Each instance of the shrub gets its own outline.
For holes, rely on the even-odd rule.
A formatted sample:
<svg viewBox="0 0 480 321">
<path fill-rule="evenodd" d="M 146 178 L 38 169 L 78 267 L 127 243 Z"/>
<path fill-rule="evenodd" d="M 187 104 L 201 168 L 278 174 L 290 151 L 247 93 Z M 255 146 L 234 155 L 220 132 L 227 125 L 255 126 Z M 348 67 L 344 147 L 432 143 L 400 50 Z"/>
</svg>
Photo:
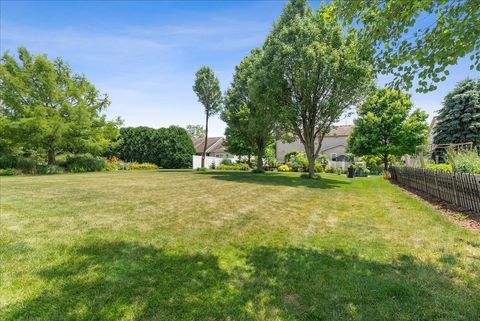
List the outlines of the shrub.
<svg viewBox="0 0 480 321">
<path fill-rule="evenodd" d="M 63 173 L 65 169 L 57 165 L 38 165 L 36 168 L 36 174 L 42 175 L 59 174 Z"/>
<path fill-rule="evenodd" d="M 250 168 L 248 165 L 248 164 L 243 163 L 239 163 L 237 164 L 229 165 L 225 165 L 221 164 L 216 167 L 216 169 L 221 170 L 239 170 L 243 171 L 250 170 Z"/>
<path fill-rule="evenodd" d="M 158 167 L 156 164 L 148 163 L 131 163 L 129 169 L 134 170 L 143 170 L 154 169 L 158 169 Z"/>
<path fill-rule="evenodd" d="M 281 164 L 283 165 L 278 166 L 277 170 L 280 172 L 288 172 L 290 171 L 290 167 L 286 164 Z"/>
<path fill-rule="evenodd" d="M 103 168 L 107 171 L 114 171 L 118 170 L 118 166 L 116 162 L 111 162 L 107 161 L 105 164 L 105 168 Z"/>
<path fill-rule="evenodd" d="M 0 169 L 0 176 L 11 176 L 16 175 L 17 172 L 15 168 L 7 168 L 5 169 Z"/>
<path fill-rule="evenodd" d="M 265 169 L 262 168 L 258 169 L 260 168 L 256 168 L 252 170 L 252 173 L 265 173 Z"/>
<path fill-rule="evenodd" d="M 292 171 L 297 172 L 307 171 L 308 169 L 308 161 L 300 152 L 294 151 L 289 153 L 288 153 L 285 158 L 286 159 L 287 159 L 287 155 L 291 154 L 288 157 L 289 161 L 285 163 L 290 167 Z"/>
<path fill-rule="evenodd" d="M 90 172 L 101 171 L 105 169 L 106 163 L 104 159 L 99 158 L 88 155 L 78 155 L 74 156 L 68 156 L 66 162 L 67 169 L 71 172 Z"/>
<path fill-rule="evenodd" d="M 19 169 L 24 173 L 30 174 L 36 172 L 37 163 L 34 159 L 22 157 L 18 157 L 17 159 L 17 163 L 16 168 Z"/>
<path fill-rule="evenodd" d="M 452 158 L 453 167 L 455 172 L 464 173 L 469 173 L 480 174 L 480 157 L 476 149 L 470 151 L 464 150 L 454 154 Z"/>
<path fill-rule="evenodd" d="M 233 163 L 231 159 L 227 158 L 223 158 L 221 161 L 221 164 L 226 165 L 232 165 Z"/>
<path fill-rule="evenodd" d="M 318 172 L 319 173 L 324 171 L 324 166 L 321 162 L 317 161 L 316 160 L 314 165 L 315 167 L 315 172 Z"/>
<path fill-rule="evenodd" d="M 431 170 L 435 170 L 448 172 L 452 172 L 452 166 L 449 164 L 426 164 L 426 168 Z"/>
<path fill-rule="evenodd" d="M 299 155 L 301 155 L 301 152 L 296 150 L 293 150 L 285 154 L 284 158 L 284 162 L 287 163 L 291 161 L 293 159 Z"/>
<path fill-rule="evenodd" d="M 15 156 L 11 156 L 5 155 L 4 156 L 0 156 L 0 169 L 9 169 L 16 168 L 17 166 L 17 160 Z"/>
<path fill-rule="evenodd" d="M 324 172 L 327 173 L 334 173 L 335 169 L 331 167 L 328 165 L 327 164 L 324 168 Z"/>
<path fill-rule="evenodd" d="M 154 129 L 147 127 L 133 127 L 121 128 L 120 133 L 120 139 L 115 149 L 114 154 L 124 160 L 129 162 L 148 163 L 153 163 L 163 168 L 188 168 L 192 166 L 192 156 L 195 152 L 192 141 L 185 129 L 175 126 L 171 126 L 167 128 Z"/>
</svg>

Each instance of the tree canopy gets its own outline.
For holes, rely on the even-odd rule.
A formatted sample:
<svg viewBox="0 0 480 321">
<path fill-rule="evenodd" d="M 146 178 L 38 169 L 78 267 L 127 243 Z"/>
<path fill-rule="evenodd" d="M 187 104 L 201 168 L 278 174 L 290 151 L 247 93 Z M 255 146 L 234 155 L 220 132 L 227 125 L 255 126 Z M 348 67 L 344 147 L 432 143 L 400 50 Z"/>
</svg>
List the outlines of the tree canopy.
<svg viewBox="0 0 480 321">
<path fill-rule="evenodd" d="M 368 155 L 381 157 L 383 161 L 385 169 L 388 169 L 388 160 L 390 156 L 401 156 L 407 154 L 414 154 L 417 146 L 425 143 L 428 131 L 427 114 L 418 108 L 411 112 L 413 105 L 410 99 L 410 95 L 399 91 L 386 88 L 382 88 L 376 90 L 368 97 L 364 103 L 357 108 L 357 113 L 358 117 L 354 121 L 355 126 L 348 140 L 348 151 L 356 155 L 363 156 Z"/>
<path fill-rule="evenodd" d="M 443 105 L 439 112 L 437 119 L 437 124 L 434 129 L 434 144 L 440 144 L 463 143 L 473 142 L 479 151 L 480 149 L 480 79 L 467 79 L 458 83 L 452 91 L 444 98 Z"/>
<path fill-rule="evenodd" d="M 256 153 L 257 165 L 257 170 L 262 172 L 265 148 L 274 141 L 274 131 L 277 119 L 277 115 L 275 111 L 276 104 L 272 101 L 268 102 L 260 97 L 265 92 L 252 89 L 252 80 L 258 71 L 261 60 L 262 52 L 258 49 L 253 49 L 251 53 L 242 60 L 240 64 L 236 66 L 233 81 L 226 95 L 225 102 L 225 107 L 222 113 L 222 118 L 227 124 L 227 145 L 237 147 L 237 149 L 252 150 Z M 228 142 L 229 138 L 233 140 L 233 145 Z M 239 140 L 243 141 L 242 144 L 234 143 Z"/>
<path fill-rule="evenodd" d="M 203 126 L 201 125 L 187 125 L 185 128 L 187 132 L 192 139 L 203 138 L 205 137 L 205 130 Z"/>
<path fill-rule="evenodd" d="M 222 104 L 222 96 L 219 82 L 212 69 L 207 66 L 203 66 L 196 72 L 196 76 L 193 88 L 194 91 L 197 95 L 199 101 L 204 107 L 206 119 L 205 124 L 205 141 L 202 154 L 201 167 L 204 168 L 205 160 L 205 156 L 208 138 L 208 123 L 210 117 L 220 112 Z"/>
<path fill-rule="evenodd" d="M 424 92 L 431 91 L 437 89 L 435 83 L 445 80 L 449 74 L 448 67 L 455 65 L 461 57 L 469 56 L 471 61 L 471 68 L 480 71 L 480 6 L 478 0 L 461 0 L 455 1 L 433 0 L 398 1 L 372 0 L 367 1 L 349 0 L 337 0 L 333 3 L 338 15 L 361 30 L 362 38 L 361 42 L 375 51 L 375 66 L 380 73 L 394 75 L 393 86 L 408 89 L 412 87 L 414 80 L 418 79 L 417 92 Z"/>
<path fill-rule="evenodd" d="M 258 87 L 265 92 L 264 98 L 282 107 L 279 116 L 286 132 L 295 134 L 304 145 L 309 164 L 309 176 L 314 177 L 314 163 L 322 144 L 323 138 L 330 130 L 332 125 L 340 119 L 342 115 L 363 98 L 373 79 L 372 69 L 368 61 L 360 51 L 360 47 L 355 31 L 351 29 L 345 34 L 342 25 L 334 18 L 328 14 L 328 9 L 322 6 L 315 13 L 305 0 L 292 0 L 285 7 L 265 43 L 262 66 L 263 70 L 255 81 Z"/>
<path fill-rule="evenodd" d="M 71 152 L 75 153 L 86 152 L 98 154 L 107 148 L 112 139 L 117 137 L 120 120 L 108 121 L 103 113 L 110 103 L 106 94 L 101 94 L 83 75 L 75 74 L 65 62 L 59 58 L 53 61 L 48 59 L 46 55 L 33 55 L 26 49 L 22 47 L 18 49 L 18 60 L 7 52 L 3 54 L 0 64 L 0 126 L 2 150 L 12 152 L 16 149 L 31 150 L 48 155 L 48 164 L 54 164 L 56 154 L 63 152 Z"/>
</svg>

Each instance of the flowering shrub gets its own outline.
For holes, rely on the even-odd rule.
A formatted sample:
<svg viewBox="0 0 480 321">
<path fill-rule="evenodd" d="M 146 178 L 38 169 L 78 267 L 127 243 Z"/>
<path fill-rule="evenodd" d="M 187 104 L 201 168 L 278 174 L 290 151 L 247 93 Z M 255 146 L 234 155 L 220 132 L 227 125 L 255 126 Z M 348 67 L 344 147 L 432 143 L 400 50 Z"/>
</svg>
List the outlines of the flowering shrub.
<svg viewBox="0 0 480 321">
<path fill-rule="evenodd" d="M 277 170 L 280 172 L 289 172 L 291 170 L 289 166 L 285 164 L 281 164 L 283 165 L 278 166 Z"/>
</svg>

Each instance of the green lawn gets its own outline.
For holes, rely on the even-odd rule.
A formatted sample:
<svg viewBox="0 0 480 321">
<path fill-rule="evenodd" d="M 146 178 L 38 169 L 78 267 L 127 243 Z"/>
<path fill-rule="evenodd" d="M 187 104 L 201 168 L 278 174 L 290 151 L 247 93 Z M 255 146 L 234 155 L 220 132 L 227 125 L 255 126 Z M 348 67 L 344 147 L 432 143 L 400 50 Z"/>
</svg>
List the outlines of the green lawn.
<svg viewBox="0 0 480 321">
<path fill-rule="evenodd" d="M 311 181 L 294 174 L 256 174 L 232 172 L 152 171 L 123 171 L 49 176 L 2 177 L 1 181 L 0 288 L 0 320 L 9 320 L 476 320 L 480 320 L 480 234 L 452 224 L 440 214 L 379 177 L 347 179 L 342 176 L 324 174 L 322 181 Z"/>
</svg>

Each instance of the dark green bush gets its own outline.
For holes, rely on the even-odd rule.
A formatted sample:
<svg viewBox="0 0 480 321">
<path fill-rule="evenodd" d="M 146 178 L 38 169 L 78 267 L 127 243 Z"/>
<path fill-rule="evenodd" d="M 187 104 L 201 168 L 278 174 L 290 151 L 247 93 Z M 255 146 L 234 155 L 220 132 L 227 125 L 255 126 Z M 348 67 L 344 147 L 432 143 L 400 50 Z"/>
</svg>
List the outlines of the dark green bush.
<svg viewBox="0 0 480 321">
<path fill-rule="evenodd" d="M 36 168 L 36 174 L 44 175 L 55 174 L 60 174 L 64 172 L 64 168 L 61 167 L 57 165 L 38 165 Z"/>
<path fill-rule="evenodd" d="M 192 156 L 195 152 L 191 139 L 185 129 L 175 126 L 171 126 L 167 128 L 154 129 L 147 127 L 133 127 L 121 128 L 120 133 L 120 139 L 115 150 L 115 155 L 121 159 L 128 162 L 149 163 L 153 163 L 163 168 L 190 168 L 192 165 Z"/>
<path fill-rule="evenodd" d="M 17 160 L 15 156 L 3 155 L 5 156 L 0 156 L 0 169 L 9 169 L 16 168 L 17 162 Z"/>
<path fill-rule="evenodd" d="M 11 176 L 16 175 L 16 171 L 17 172 L 15 168 L 8 168 L 4 169 L 0 169 L 0 176 Z"/>
<path fill-rule="evenodd" d="M 17 160 L 17 164 L 16 168 L 21 170 L 24 173 L 30 174 L 36 172 L 37 163 L 36 160 L 29 158 L 22 157 L 18 157 Z"/>
<path fill-rule="evenodd" d="M 106 165 L 106 161 L 103 159 L 95 157 L 88 155 L 76 155 L 74 156 L 68 156 L 66 160 L 66 165 L 69 172 L 90 172 L 101 171 L 105 169 Z"/>
</svg>

